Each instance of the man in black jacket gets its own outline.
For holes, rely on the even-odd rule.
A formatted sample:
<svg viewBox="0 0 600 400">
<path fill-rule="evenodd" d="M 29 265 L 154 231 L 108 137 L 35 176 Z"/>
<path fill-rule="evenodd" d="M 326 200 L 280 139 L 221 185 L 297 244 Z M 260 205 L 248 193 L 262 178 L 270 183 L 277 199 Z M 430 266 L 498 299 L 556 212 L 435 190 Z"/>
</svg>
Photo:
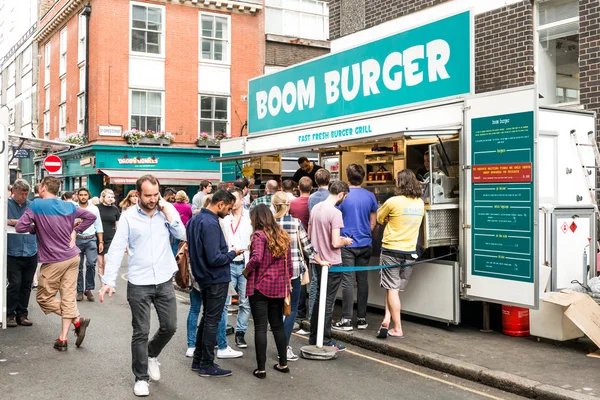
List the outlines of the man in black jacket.
<svg viewBox="0 0 600 400">
<path fill-rule="evenodd" d="M 231 371 L 222 369 L 214 363 L 214 349 L 217 339 L 217 329 L 226 300 L 231 279 L 230 264 L 233 259 L 244 252 L 243 248 L 229 251 L 219 220 L 229 214 L 235 202 L 235 197 L 225 190 L 218 190 L 213 196 L 210 205 L 202 210 L 189 221 L 186 228 L 192 272 L 196 281 L 200 287 L 202 296 L 203 314 L 197 331 L 195 351 L 193 357 L 192 370 L 197 371 L 201 377 L 219 377 L 232 375 Z"/>
</svg>

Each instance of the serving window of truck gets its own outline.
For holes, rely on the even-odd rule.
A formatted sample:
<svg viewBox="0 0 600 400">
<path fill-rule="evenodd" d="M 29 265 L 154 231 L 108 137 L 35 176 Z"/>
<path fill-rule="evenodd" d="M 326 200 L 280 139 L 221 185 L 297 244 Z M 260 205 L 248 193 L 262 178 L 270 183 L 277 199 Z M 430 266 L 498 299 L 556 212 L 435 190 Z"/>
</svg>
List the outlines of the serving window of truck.
<svg viewBox="0 0 600 400">
<path fill-rule="evenodd" d="M 594 165 L 591 147 L 579 158 L 571 143 L 573 130 L 578 141 L 587 141 L 587 131 L 595 131 L 594 114 L 538 107 L 536 86 L 473 95 L 473 16 L 466 11 L 346 50 L 249 81 L 249 133 L 236 149 L 235 142 L 222 142 L 222 152 L 237 153 L 240 160 L 271 154 L 318 152 L 320 165 L 330 170 L 334 179 L 345 179 L 345 167 L 352 162 L 362 165 L 367 173 L 363 186 L 374 193 L 380 205 L 394 194 L 396 173 L 406 168 L 413 170 L 422 182 L 426 211 L 421 234 L 425 261 L 415 268 L 409 285 L 402 295 L 403 312 L 449 323 L 460 323 L 460 299 L 476 300 L 537 308 L 540 296 L 540 270 L 550 269 L 548 290 L 558 289 L 567 278 L 586 280 L 590 270 L 595 269 L 595 257 L 587 257 L 587 267 L 560 261 L 568 258 L 582 260 L 582 254 L 595 254 L 594 209 L 581 165 Z M 376 271 L 370 271 L 369 303 L 382 307 L 384 298 Z M 575 223 L 583 229 L 574 236 L 556 236 L 557 224 Z M 383 225 L 373 231 L 373 265 L 378 265 Z M 551 156 L 538 159 L 539 147 Z"/>
</svg>

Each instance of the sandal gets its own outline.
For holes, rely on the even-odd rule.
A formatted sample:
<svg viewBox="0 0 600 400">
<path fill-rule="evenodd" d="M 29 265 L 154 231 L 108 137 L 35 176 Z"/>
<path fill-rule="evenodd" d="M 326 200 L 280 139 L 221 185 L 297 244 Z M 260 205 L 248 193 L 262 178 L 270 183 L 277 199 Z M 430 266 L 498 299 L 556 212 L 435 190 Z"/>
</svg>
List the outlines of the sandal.
<svg viewBox="0 0 600 400">
<path fill-rule="evenodd" d="M 275 364 L 274 367 L 275 370 L 282 373 L 290 373 L 290 370 L 288 366 L 281 368 L 278 365 L 280 364 Z"/>
<path fill-rule="evenodd" d="M 266 377 L 266 371 L 262 371 L 262 373 L 259 369 L 255 369 L 253 372 L 253 375 L 259 379 L 265 379 Z"/>
<path fill-rule="evenodd" d="M 379 329 L 376 337 L 380 339 L 386 339 L 388 336 L 388 330 L 389 330 L 388 326 L 385 326 L 381 325 Z"/>
</svg>

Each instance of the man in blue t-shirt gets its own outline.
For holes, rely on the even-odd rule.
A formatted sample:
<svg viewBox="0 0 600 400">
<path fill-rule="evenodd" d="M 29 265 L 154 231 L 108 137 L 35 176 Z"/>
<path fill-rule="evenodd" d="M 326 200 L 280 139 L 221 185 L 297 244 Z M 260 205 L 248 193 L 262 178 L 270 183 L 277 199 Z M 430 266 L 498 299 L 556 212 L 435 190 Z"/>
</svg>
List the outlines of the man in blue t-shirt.
<svg viewBox="0 0 600 400">
<path fill-rule="evenodd" d="M 342 265 L 347 266 L 363 266 L 368 265 L 372 252 L 372 240 L 371 233 L 376 225 L 376 213 L 378 209 L 377 201 L 373 193 L 361 187 L 365 174 L 364 168 L 356 164 L 350 164 L 346 170 L 349 183 L 350 191 L 345 200 L 338 208 L 342 211 L 344 226 L 341 230 L 341 236 L 351 238 L 352 245 L 342 248 Z M 357 284 L 357 329 L 364 329 L 368 327 L 366 317 L 368 294 L 368 272 L 364 271 L 356 272 L 344 272 L 342 280 L 342 296 L 343 301 L 342 318 L 331 327 L 336 330 L 351 331 L 353 328 L 352 321 L 354 298 L 353 292 L 354 284 L 354 274 L 356 274 Z"/>
</svg>

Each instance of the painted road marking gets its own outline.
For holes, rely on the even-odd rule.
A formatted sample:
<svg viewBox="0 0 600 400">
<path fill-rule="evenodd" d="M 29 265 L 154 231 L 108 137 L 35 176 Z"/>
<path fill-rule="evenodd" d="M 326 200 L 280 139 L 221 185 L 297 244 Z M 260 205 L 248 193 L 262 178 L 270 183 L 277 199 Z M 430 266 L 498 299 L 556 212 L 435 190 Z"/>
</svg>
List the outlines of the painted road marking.
<svg viewBox="0 0 600 400">
<path fill-rule="evenodd" d="M 488 398 L 496 400 L 504 400 L 501 398 L 497 397 L 490 394 L 466 387 L 455 383 L 449 382 L 440 378 L 417 371 L 404 367 L 390 363 L 385 361 L 350 350 L 346 350 L 345 353 L 347 353 L 366 359 L 388 366 L 410 373 L 432 380 L 466 391 Z M 309 339 L 305 336 L 293 333 L 293 335 L 307 340 Z"/>
</svg>

